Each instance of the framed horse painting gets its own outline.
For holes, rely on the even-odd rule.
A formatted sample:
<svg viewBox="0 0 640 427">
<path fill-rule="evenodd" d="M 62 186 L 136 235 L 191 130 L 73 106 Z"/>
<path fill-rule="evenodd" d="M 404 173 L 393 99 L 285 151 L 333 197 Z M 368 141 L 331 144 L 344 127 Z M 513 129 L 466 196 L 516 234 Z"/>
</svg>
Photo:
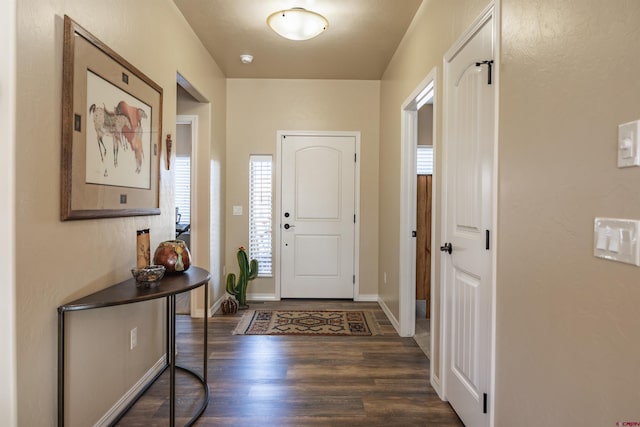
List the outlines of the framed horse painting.
<svg viewBox="0 0 640 427">
<path fill-rule="evenodd" d="M 62 114 L 61 220 L 67 220 L 160 214 L 159 199 L 159 184 L 160 150 L 162 130 L 162 88 L 66 15 L 64 21 Z"/>
</svg>

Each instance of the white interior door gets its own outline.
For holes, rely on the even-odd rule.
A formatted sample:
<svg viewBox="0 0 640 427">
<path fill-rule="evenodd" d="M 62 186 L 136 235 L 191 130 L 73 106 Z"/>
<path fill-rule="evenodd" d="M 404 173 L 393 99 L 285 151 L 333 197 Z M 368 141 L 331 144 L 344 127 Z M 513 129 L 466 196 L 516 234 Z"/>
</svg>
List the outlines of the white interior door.
<svg viewBox="0 0 640 427">
<path fill-rule="evenodd" d="M 447 316 L 446 343 L 446 397 L 467 427 L 489 426 L 488 401 L 491 373 L 492 259 L 490 243 L 490 235 L 493 222 L 493 167 L 495 82 L 490 83 L 490 63 L 482 63 L 493 59 L 493 15 L 488 15 L 471 34 L 471 38 L 458 45 L 459 49 L 445 60 L 445 129 L 446 133 L 444 171 L 446 197 L 444 217 L 444 240 L 451 245 L 451 254 L 443 253 Z"/>
<path fill-rule="evenodd" d="M 281 298 L 354 298 L 355 177 L 355 136 L 307 136 L 283 135 L 281 142 L 281 211 L 280 226 Z"/>
</svg>

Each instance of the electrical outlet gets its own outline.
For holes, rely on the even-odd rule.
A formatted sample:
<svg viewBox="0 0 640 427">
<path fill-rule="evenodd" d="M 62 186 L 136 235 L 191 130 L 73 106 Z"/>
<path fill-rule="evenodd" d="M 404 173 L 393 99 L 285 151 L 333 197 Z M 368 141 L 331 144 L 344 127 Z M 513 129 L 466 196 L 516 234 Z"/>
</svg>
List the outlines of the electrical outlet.
<svg viewBox="0 0 640 427">
<path fill-rule="evenodd" d="M 137 327 L 134 327 L 130 332 L 130 350 L 133 350 L 137 345 Z"/>
</svg>

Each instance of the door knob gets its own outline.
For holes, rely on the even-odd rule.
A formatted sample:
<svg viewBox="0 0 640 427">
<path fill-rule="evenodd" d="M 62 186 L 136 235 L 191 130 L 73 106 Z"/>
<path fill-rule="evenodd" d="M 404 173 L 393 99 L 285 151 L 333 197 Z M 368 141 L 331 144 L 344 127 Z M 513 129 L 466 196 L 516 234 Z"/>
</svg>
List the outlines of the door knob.
<svg viewBox="0 0 640 427">
<path fill-rule="evenodd" d="M 284 224 L 284 228 L 287 230 L 291 228 L 294 228 L 295 226 L 296 225 Z"/>
<path fill-rule="evenodd" d="M 451 254 L 452 252 L 452 244 L 447 242 L 448 243 L 444 243 L 444 245 L 440 247 L 440 250 L 443 252 L 448 252 L 448 254 Z"/>
</svg>

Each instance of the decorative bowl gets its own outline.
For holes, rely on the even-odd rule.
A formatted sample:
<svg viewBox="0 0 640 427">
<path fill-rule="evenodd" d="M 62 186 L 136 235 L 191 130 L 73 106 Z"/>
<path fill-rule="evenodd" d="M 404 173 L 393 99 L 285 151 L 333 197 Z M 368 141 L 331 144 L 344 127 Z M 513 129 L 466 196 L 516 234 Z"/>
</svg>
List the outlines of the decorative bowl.
<svg viewBox="0 0 640 427">
<path fill-rule="evenodd" d="M 136 282 L 137 287 L 151 288 L 157 286 L 159 282 L 165 274 L 165 267 L 161 265 L 150 265 L 145 267 L 139 268 L 132 268 L 131 272 Z"/>
<path fill-rule="evenodd" d="M 154 254 L 153 263 L 157 265 L 163 265 L 166 269 L 166 274 L 182 273 L 190 267 L 191 261 L 190 253 L 184 241 L 180 240 L 169 240 L 159 244 Z"/>
</svg>

